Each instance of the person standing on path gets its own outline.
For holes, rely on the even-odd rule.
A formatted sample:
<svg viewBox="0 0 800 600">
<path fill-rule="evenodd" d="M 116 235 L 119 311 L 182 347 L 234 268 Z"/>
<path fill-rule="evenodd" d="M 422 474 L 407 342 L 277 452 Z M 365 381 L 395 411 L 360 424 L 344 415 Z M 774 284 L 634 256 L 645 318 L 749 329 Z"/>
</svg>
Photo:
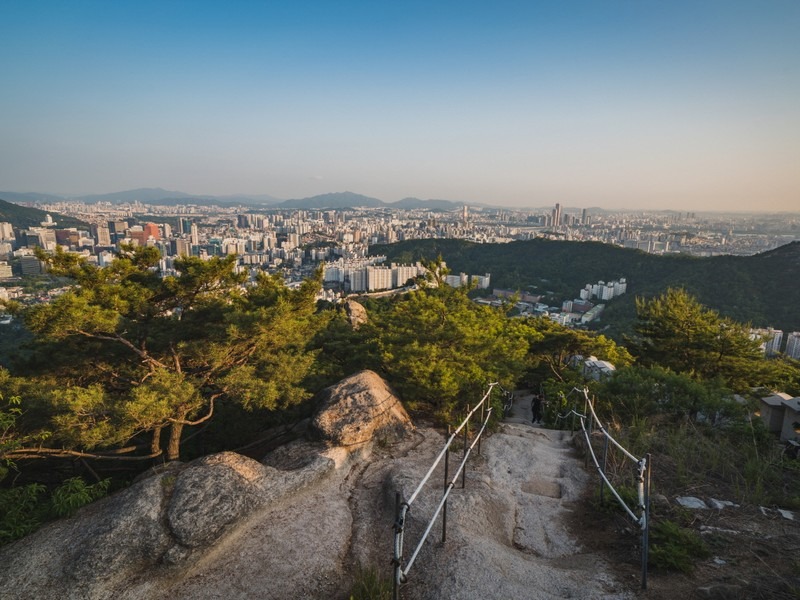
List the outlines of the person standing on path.
<svg viewBox="0 0 800 600">
<path fill-rule="evenodd" d="M 532 400 L 531 406 L 532 414 L 532 422 L 541 424 L 541 419 L 542 399 L 540 394 L 534 394 Z"/>
</svg>

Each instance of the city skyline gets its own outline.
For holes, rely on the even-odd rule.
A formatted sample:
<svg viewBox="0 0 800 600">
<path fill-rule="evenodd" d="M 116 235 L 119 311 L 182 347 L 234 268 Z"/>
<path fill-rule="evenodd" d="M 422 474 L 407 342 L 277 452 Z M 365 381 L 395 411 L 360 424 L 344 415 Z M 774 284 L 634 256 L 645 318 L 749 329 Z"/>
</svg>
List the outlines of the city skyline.
<svg viewBox="0 0 800 600">
<path fill-rule="evenodd" d="M 380 5 L 359 2 L 272 4 L 239 2 L 224 8 L 213 3 L 6 3 L 0 10 L 2 25 L 0 76 L 6 84 L 0 104 L 0 189 L 76 195 L 154 186 L 201 195 L 267 194 L 286 200 L 348 190 L 390 202 L 413 196 L 521 208 L 558 204 L 616 209 L 719 211 L 797 211 L 800 207 L 800 56 L 800 4 L 793 2 L 674 3 L 627 2 L 410 4 Z"/>
</svg>

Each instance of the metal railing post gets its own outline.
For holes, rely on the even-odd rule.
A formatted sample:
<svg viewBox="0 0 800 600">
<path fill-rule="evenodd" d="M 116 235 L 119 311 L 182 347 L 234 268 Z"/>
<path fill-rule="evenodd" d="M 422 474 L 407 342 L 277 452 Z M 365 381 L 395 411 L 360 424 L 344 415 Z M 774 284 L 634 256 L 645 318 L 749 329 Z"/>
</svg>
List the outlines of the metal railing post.
<svg viewBox="0 0 800 600">
<path fill-rule="evenodd" d="M 449 456 L 450 452 L 448 445 L 444 460 L 444 490 L 446 494 L 449 484 Z M 447 517 L 447 500 L 445 500 L 443 508 L 442 529 L 442 543 L 446 543 Z M 451 428 L 449 424 L 447 429 L 448 435 L 448 440 L 451 434 Z"/>
<path fill-rule="evenodd" d="M 481 414 L 480 421 L 482 425 L 485 419 L 485 415 L 486 401 L 484 401 L 481 405 Z M 477 449 L 478 453 L 478 455 L 481 455 L 481 444 L 482 436 L 479 436 L 478 441 Z"/>
<path fill-rule="evenodd" d="M 393 580 L 393 600 L 400 600 L 400 594 L 399 587 L 401 572 L 401 558 L 398 554 L 398 545 L 397 538 L 400 533 L 397 528 L 402 526 L 400 519 L 400 504 L 400 493 L 396 491 L 395 522 L 395 538 L 393 554 L 394 573 Z"/>
<path fill-rule="evenodd" d="M 602 472 L 605 477 L 606 471 L 607 462 L 608 444 L 608 437 L 604 435 L 603 459 L 602 468 Z M 600 487 L 600 503 L 602 507 L 604 504 L 604 482 L 601 478 Z"/>
<path fill-rule="evenodd" d="M 464 431 L 464 442 L 463 453 L 464 459 L 466 459 L 468 448 L 468 438 L 469 420 L 467 420 L 465 424 Z M 462 473 L 462 489 L 466 488 L 465 487 L 466 477 L 466 465 L 465 463 Z M 467 415 L 469 415 L 470 411 L 469 405 L 467 405 Z"/>
<path fill-rule="evenodd" d="M 572 412 L 571 427 L 571 434 L 574 435 L 575 428 L 575 424 L 576 412 L 577 405 L 574 401 L 573 406 Z"/>
<path fill-rule="evenodd" d="M 644 504 L 643 511 L 644 525 L 642 533 L 642 589 L 646 591 L 647 585 L 649 550 L 650 509 L 651 466 L 651 455 L 649 452 L 646 456 L 646 461 L 644 493 Z"/>
</svg>

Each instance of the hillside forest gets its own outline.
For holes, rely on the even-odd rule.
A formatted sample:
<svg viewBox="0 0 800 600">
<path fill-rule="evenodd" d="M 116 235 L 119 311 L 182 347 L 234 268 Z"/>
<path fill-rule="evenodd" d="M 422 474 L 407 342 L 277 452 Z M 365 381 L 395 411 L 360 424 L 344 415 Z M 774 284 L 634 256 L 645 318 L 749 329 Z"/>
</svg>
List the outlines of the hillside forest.
<svg viewBox="0 0 800 600">
<path fill-rule="evenodd" d="M 634 297 L 635 318 L 627 336 L 617 341 L 597 332 L 565 328 L 545 318 L 512 318 L 513 304 L 495 308 L 473 302 L 466 288 L 451 288 L 441 282 L 446 270 L 438 259 L 426 259 L 428 271 L 416 290 L 388 297 L 359 299 L 368 314 L 367 322 L 354 327 L 342 306 L 314 301 L 322 279 L 321 271 L 297 287 L 286 287 L 280 275 L 265 275 L 250 283 L 235 269 L 235 257 L 183 258 L 176 261 L 177 276 L 160 277 L 156 248 L 126 247 L 110 266 L 101 269 L 70 253 L 41 254 L 54 277 L 67 278 L 75 285 L 48 304 L 24 306 L 7 303 L 5 308 L 21 320 L 30 336 L 0 368 L 0 540 L 3 544 L 28 534 L 47 520 L 71 514 L 82 505 L 129 484 L 142 470 L 167 461 L 185 461 L 224 449 L 257 455 L 286 439 L 314 410 L 316 392 L 357 371 L 372 368 L 391 384 L 414 417 L 443 427 L 459 420 L 467 405 L 479 398 L 488 383 L 498 381 L 505 390 L 536 389 L 545 393 L 547 426 L 558 427 L 557 415 L 567 408 L 569 391 L 587 386 L 603 419 L 636 451 L 672 457 L 677 488 L 713 477 L 736 502 L 772 504 L 800 510 L 798 465 L 753 414 L 765 389 L 800 395 L 800 363 L 782 358 L 766 360 L 745 325 L 704 305 L 683 287 L 671 287 L 649 297 Z M 594 356 L 617 366 L 615 376 L 599 381 L 583 379 L 574 357 Z M 634 276 L 629 265 L 619 265 L 620 274 Z M 492 399 L 501 415 L 501 394 Z"/>
<path fill-rule="evenodd" d="M 800 242 L 794 242 L 754 256 L 730 256 L 696 257 L 683 254 L 657 255 L 597 242 L 558 241 L 537 238 L 503 244 L 481 244 L 455 239 L 437 239 L 415 240 L 371 247 L 371 253 L 386 256 L 387 262 L 412 263 L 424 257 L 443 256 L 450 271 L 475 275 L 491 274 L 491 287 L 514 290 L 544 296 L 542 301 L 559 307 L 563 300 L 572 300 L 586 284 L 623 278 L 628 280 L 628 292 L 608 303 L 600 321 L 593 326 L 619 342 L 632 332 L 637 316 L 636 297 L 653 298 L 671 287 L 684 289 L 701 303 L 738 322 L 761 328 L 771 327 L 788 331 L 800 331 L 800 313 L 794 308 L 800 304 L 800 289 L 789 283 L 800 279 Z"/>
</svg>

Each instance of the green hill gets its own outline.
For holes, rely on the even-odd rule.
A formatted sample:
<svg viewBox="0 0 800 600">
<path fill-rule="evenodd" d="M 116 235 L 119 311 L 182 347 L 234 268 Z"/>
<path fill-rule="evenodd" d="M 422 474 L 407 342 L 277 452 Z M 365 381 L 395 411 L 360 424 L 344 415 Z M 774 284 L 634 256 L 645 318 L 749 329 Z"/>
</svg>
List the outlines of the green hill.
<svg viewBox="0 0 800 600">
<path fill-rule="evenodd" d="M 47 212 L 39 209 L 26 207 L 0 199 L 0 222 L 10 222 L 14 228 L 26 228 L 39 226 L 46 218 Z M 59 228 L 63 228 L 76 227 L 88 230 L 89 224 L 80 220 L 55 213 L 50 214 Z"/>
<path fill-rule="evenodd" d="M 800 280 L 800 242 L 794 242 L 769 252 L 749 257 L 727 256 L 700 258 L 683 255 L 655 255 L 595 242 L 576 242 L 537 239 L 505 244 L 477 244 L 460 240 L 421 240 L 371 247 L 373 253 L 386 255 L 390 262 L 413 262 L 422 257 L 433 258 L 440 254 L 454 273 L 477 274 L 492 273 L 492 287 L 529 291 L 547 295 L 552 302 L 575 298 L 586 284 L 626 277 L 628 281 L 627 294 L 609 303 L 599 326 L 610 326 L 609 334 L 617 334 L 628 329 L 635 318 L 635 300 L 637 296 L 652 297 L 671 287 L 683 287 L 702 303 L 717 310 L 723 315 L 759 327 L 771 326 L 786 331 L 800 331 L 800 289 L 795 283 Z"/>
</svg>

